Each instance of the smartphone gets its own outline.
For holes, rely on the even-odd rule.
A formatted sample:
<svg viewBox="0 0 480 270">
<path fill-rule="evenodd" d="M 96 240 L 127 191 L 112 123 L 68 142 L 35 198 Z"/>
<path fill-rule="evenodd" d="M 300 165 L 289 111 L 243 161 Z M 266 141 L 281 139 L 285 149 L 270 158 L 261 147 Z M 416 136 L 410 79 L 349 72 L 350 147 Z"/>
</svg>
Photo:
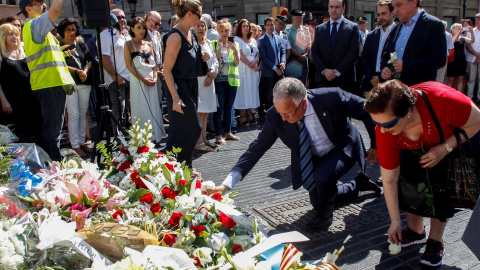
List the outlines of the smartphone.
<svg viewBox="0 0 480 270">
<path fill-rule="evenodd" d="M 72 44 L 68 47 L 64 50 L 66 51 L 69 51 L 75 49 L 76 47 L 74 42 L 73 44 Z"/>
<path fill-rule="evenodd" d="M 112 0 L 112 4 L 119 5 L 123 4 L 122 3 L 122 0 Z"/>
<path fill-rule="evenodd" d="M 469 31 L 469 27 L 464 27 L 463 26 L 462 31 L 466 32 L 464 31 Z"/>
<path fill-rule="evenodd" d="M 233 36 L 229 36 L 228 39 L 229 42 L 234 42 L 234 37 Z"/>
</svg>

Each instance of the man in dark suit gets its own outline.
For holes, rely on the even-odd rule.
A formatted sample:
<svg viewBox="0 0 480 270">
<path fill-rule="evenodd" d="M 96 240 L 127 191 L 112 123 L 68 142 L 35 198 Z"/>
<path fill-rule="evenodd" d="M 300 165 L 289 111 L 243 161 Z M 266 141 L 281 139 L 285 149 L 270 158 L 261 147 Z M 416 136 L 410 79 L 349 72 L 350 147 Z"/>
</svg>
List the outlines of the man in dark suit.
<svg viewBox="0 0 480 270">
<path fill-rule="evenodd" d="M 394 26 L 386 42 L 382 56 L 382 72 L 381 76 L 382 80 L 387 80 L 392 78 L 393 73 L 390 69 L 387 62 L 390 60 L 390 53 L 397 52 L 397 59 L 393 63 L 393 67 L 396 73 L 400 73 L 399 80 L 409 86 L 428 81 L 435 81 L 436 77 L 437 69 L 443 67 L 446 62 L 446 42 L 445 29 L 443 23 L 438 19 L 428 14 L 420 8 L 420 0 L 393 0 L 394 12 L 397 16 L 400 22 Z"/>
<path fill-rule="evenodd" d="M 275 84 L 284 76 L 283 73 L 285 69 L 286 58 L 285 57 L 285 49 L 282 45 L 282 39 L 278 36 L 274 35 L 274 20 L 271 16 L 264 19 L 264 26 L 267 32 L 258 41 L 258 47 L 260 55 L 260 59 L 262 66 L 260 85 L 260 93 L 265 103 L 265 110 L 268 110 L 273 104 L 273 96 L 272 91 Z"/>
<path fill-rule="evenodd" d="M 337 180 L 352 168 L 356 162 L 365 171 L 366 159 L 373 163 L 377 162 L 374 125 L 369 115 L 363 108 L 365 100 L 342 90 L 338 88 L 326 88 L 307 90 L 300 80 L 288 77 L 276 83 L 273 91 L 275 107 L 268 110 L 264 127 L 257 138 L 240 158 L 223 183 L 213 190 L 225 192 L 230 189 L 240 180 L 244 178 L 264 154 L 275 142 L 279 138 L 291 151 L 292 185 L 293 189 L 297 189 L 302 186 L 309 191 L 310 201 L 316 212 L 315 218 L 303 227 L 308 230 L 316 229 L 325 230 L 331 225 L 335 201 L 348 201 L 357 197 L 359 191 L 373 190 L 380 194 L 380 189 L 361 172 L 353 181 L 336 186 Z M 372 145 L 366 158 L 364 145 L 359 132 L 351 122 L 350 118 L 362 120 L 367 128 Z"/>
<path fill-rule="evenodd" d="M 362 69 L 364 73 L 361 85 L 361 89 L 364 93 L 366 98 L 368 98 L 373 87 L 378 84 L 381 72 L 381 58 L 384 45 L 387 38 L 393 27 L 393 19 L 394 15 L 393 12 L 394 8 L 391 0 L 380 0 L 377 4 L 377 17 L 381 27 L 378 28 L 368 34 L 363 49 L 361 59 Z"/>
<path fill-rule="evenodd" d="M 355 78 L 354 65 L 358 58 L 359 54 L 359 30 L 358 25 L 345 19 L 343 15 L 345 8 L 345 4 L 340 0 L 330 0 L 328 7 L 330 20 L 316 27 L 315 36 L 312 47 L 312 56 L 316 69 L 316 75 L 315 77 L 318 87 L 339 87 L 346 91 L 353 92 L 355 89 Z"/>
</svg>

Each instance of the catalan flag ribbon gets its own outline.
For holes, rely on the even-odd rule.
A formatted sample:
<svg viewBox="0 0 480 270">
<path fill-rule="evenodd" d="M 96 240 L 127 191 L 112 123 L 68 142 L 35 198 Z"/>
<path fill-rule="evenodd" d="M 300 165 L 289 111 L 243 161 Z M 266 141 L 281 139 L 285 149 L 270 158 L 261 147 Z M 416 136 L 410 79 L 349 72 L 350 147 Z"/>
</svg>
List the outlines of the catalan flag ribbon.
<svg viewBox="0 0 480 270">
<path fill-rule="evenodd" d="M 334 264 L 332 263 L 325 263 L 315 268 L 314 270 L 340 270 L 340 268 Z"/>
<path fill-rule="evenodd" d="M 302 253 L 296 248 L 291 244 L 289 243 L 290 244 L 286 244 L 284 248 L 284 252 L 282 260 L 280 267 L 280 270 L 286 270 L 299 259 L 302 255 Z"/>
</svg>

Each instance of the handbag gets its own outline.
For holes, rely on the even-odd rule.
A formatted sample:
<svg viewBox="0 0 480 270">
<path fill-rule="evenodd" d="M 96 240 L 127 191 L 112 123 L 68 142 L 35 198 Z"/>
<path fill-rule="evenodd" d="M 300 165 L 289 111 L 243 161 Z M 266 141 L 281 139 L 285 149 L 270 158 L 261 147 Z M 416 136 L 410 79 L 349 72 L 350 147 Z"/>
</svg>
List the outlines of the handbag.
<svg viewBox="0 0 480 270">
<path fill-rule="evenodd" d="M 448 56 L 447 58 L 448 62 L 449 63 L 454 62 L 454 53 L 455 49 L 452 49 L 452 51 Z"/>
<path fill-rule="evenodd" d="M 464 208 L 473 209 L 478 199 L 480 192 L 480 185 L 479 181 L 480 173 L 480 168 L 479 159 L 474 154 L 473 148 L 467 135 L 463 129 L 456 129 L 454 133 L 457 139 L 458 147 L 450 155 L 449 163 L 447 169 L 447 199 L 452 208 Z M 463 143 L 460 134 L 465 135 L 463 136 L 468 139 Z"/>
</svg>

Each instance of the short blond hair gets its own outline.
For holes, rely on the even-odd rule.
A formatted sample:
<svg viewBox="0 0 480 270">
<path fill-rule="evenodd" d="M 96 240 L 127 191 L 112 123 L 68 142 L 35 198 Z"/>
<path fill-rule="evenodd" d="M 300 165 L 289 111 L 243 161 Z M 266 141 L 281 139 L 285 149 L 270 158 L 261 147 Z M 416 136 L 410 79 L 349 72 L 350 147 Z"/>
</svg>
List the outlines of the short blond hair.
<svg viewBox="0 0 480 270">
<path fill-rule="evenodd" d="M 225 29 L 231 29 L 231 24 L 225 21 L 219 21 L 217 24 L 217 31 L 220 32 Z"/>
<path fill-rule="evenodd" d="M 7 36 L 14 31 L 19 39 L 18 45 L 17 47 L 17 51 L 21 57 L 25 57 L 25 54 L 22 48 L 20 41 L 20 32 L 17 27 L 10 23 L 7 23 L 0 26 L 0 51 L 2 55 L 6 56 L 8 52 L 6 41 Z"/>
</svg>

